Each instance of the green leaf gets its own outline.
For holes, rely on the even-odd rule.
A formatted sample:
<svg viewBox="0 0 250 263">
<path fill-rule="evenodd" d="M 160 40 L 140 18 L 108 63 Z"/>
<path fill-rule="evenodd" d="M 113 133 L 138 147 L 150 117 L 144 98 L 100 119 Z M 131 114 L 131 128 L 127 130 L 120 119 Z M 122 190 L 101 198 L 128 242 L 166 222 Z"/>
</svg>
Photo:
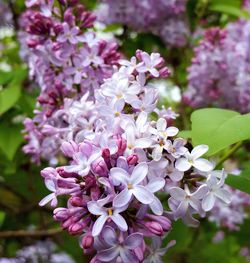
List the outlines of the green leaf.
<svg viewBox="0 0 250 263">
<path fill-rule="evenodd" d="M 192 140 L 194 145 L 203 144 L 207 144 L 209 147 L 209 151 L 207 155 L 210 156 L 224 149 L 233 144 L 250 138 L 250 114 L 242 115 L 234 111 L 219 109 L 204 109 L 198 110 L 193 113 L 191 117 L 192 127 L 191 134 L 192 132 Z"/>
<path fill-rule="evenodd" d="M 19 84 L 11 82 L 8 86 L 8 87 L 0 91 L 0 114 L 2 114 L 10 109 L 16 103 L 19 98 L 21 94 L 21 87 Z"/>
<path fill-rule="evenodd" d="M 5 213 L 2 211 L 0 211 L 0 229 L 3 224 L 5 217 Z"/>
<path fill-rule="evenodd" d="M 227 184 L 234 188 L 244 192 L 250 194 L 250 165 L 245 165 L 245 167 L 243 167 L 243 171 L 238 175 L 231 175 L 229 174 L 226 179 L 226 184 Z"/>
<path fill-rule="evenodd" d="M 0 71 L 0 85 L 4 85 L 10 81 L 13 77 L 13 73 L 11 72 Z"/>
<path fill-rule="evenodd" d="M 187 139 L 192 137 L 192 134 L 190 130 L 185 130 L 181 131 L 178 133 L 178 137 L 183 137 L 181 138 Z"/>
<path fill-rule="evenodd" d="M 0 126 L 0 148 L 4 154 L 7 158 L 7 159 L 11 161 L 13 158 L 17 150 L 23 141 L 23 137 L 21 133 L 22 126 L 20 125 L 6 125 L 5 123 L 1 123 Z"/>
<path fill-rule="evenodd" d="M 250 19 L 250 14 L 245 10 L 241 10 L 243 9 L 234 6 L 226 5 L 220 3 L 216 3 L 209 6 L 209 9 L 210 11 L 219 12 L 233 16 L 237 17 L 241 17 L 245 18 Z"/>
</svg>

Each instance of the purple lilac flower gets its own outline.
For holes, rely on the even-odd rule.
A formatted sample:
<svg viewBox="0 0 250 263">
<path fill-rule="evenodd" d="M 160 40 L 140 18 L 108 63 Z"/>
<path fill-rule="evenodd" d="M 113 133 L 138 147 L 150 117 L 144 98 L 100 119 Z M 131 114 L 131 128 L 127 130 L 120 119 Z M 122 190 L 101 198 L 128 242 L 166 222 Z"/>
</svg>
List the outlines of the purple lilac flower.
<svg viewBox="0 0 250 263">
<path fill-rule="evenodd" d="M 94 32 L 90 32 L 95 18 L 94 14 L 85 10 L 84 6 L 73 4 L 70 1 L 65 4 L 60 3 L 63 15 L 60 13 L 56 4 L 54 1 L 27 1 L 26 4 L 29 9 L 24 13 L 20 19 L 20 23 L 21 31 L 19 35 L 21 46 L 21 56 L 28 62 L 30 78 L 35 80 L 40 88 L 40 94 L 38 98 L 38 106 L 33 119 L 27 119 L 24 121 L 26 137 L 28 144 L 24 146 L 24 152 L 32 155 L 32 161 L 39 163 L 40 159 L 44 159 L 49 160 L 51 164 L 55 165 L 58 160 L 58 154 L 62 141 L 72 136 L 72 127 L 69 127 L 69 119 L 77 117 L 80 113 L 73 110 L 75 100 L 80 99 L 85 94 L 93 100 L 94 90 L 99 88 L 105 78 L 110 77 L 113 72 L 113 66 L 118 64 L 121 55 L 117 52 L 117 44 L 114 42 L 107 42 L 97 37 Z M 93 119 L 92 117 L 84 122 L 87 127 Z M 75 129 L 79 128 L 84 123 L 75 123 Z M 91 112 L 91 99 L 89 99 L 88 104 Z M 71 112 L 67 111 L 71 106 Z"/>
<path fill-rule="evenodd" d="M 158 92 L 151 79 L 169 76 L 169 72 L 164 65 L 164 61 L 159 54 L 154 53 L 150 55 L 138 50 L 132 61 L 121 61 L 120 67 L 116 69 L 111 77 L 106 79 L 100 88 L 94 90 L 93 96 L 89 93 L 83 95 L 81 99 L 65 101 L 65 107 L 57 111 L 55 118 L 62 118 L 67 121 L 67 126 L 57 127 L 56 122 L 49 125 L 43 126 L 43 132 L 50 136 L 59 130 L 67 129 L 67 136 L 61 139 L 61 150 L 63 155 L 68 158 L 68 162 L 63 166 L 45 168 L 41 173 L 44 178 L 47 188 L 52 192 L 40 202 L 40 206 L 49 203 L 55 207 L 54 219 L 60 222 L 63 229 L 67 230 L 72 235 L 80 235 L 80 242 L 85 254 L 95 254 L 90 262 L 95 263 L 112 261 L 117 262 L 143 262 L 160 262 L 162 255 L 174 244 L 174 240 L 165 248 L 160 247 L 160 239 L 170 231 L 172 221 L 180 218 L 189 225 L 194 226 L 198 225 L 197 215 L 203 216 L 216 205 L 217 197 L 222 201 L 229 202 L 224 197 L 230 195 L 223 189 L 224 179 L 218 180 L 211 180 L 213 167 L 211 162 L 201 157 L 209 148 L 204 145 L 196 146 L 190 153 L 185 146 L 186 140 L 177 137 L 179 131 L 176 127 L 168 125 L 169 114 L 165 119 L 165 109 L 156 111 L 156 107 L 158 100 Z M 149 108 L 138 108 L 133 106 L 135 101 L 143 101 L 149 88 L 154 99 Z M 164 195 L 169 204 L 170 211 L 165 211 L 159 198 L 158 193 Z M 67 196 L 68 201 L 66 207 L 58 207 L 58 199 L 62 196 Z M 156 121 L 151 120 L 152 112 L 159 113 Z M 144 243 L 144 238 L 152 239 L 151 244 Z M 215 203 L 211 202 L 211 196 L 215 197 Z M 170 113 L 171 118 L 175 118 L 176 114 Z"/>
<path fill-rule="evenodd" d="M 211 105 L 218 107 L 227 108 L 246 113 L 250 112 L 250 97 L 249 56 L 250 44 L 249 46 L 250 26 L 250 21 L 241 19 L 227 25 L 226 29 L 213 28 L 206 31 L 203 39 L 194 50 L 195 54 L 191 65 L 188 70 L 188 88 L 183 96 L 183 101 L 192 107 L 205 107 Z"/>
<path fill-rule="evenodd" d="M 98 10 L 96 12 L 99 20 L 105 24 L 118 23 L 125 25 L 139 32 L 150 32 L 160 37 L 167 45 L 180 47 L 185 45 L 187 43 L 187 39 L 189 35 L 189 30 L 187 20 L 185 13 L 186 9 L 186 0 L 160 0 L 156 2 L 153 0 L 147 0 L 143 1 L 137 0 L 126 0 L 122 1 L 110 0 L 102 0 Z"/>
</svg>

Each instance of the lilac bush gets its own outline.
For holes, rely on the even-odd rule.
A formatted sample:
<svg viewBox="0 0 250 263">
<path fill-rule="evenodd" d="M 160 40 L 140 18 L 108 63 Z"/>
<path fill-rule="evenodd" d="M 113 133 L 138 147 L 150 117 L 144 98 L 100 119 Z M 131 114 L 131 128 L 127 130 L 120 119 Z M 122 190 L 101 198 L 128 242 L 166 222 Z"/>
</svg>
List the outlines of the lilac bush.
<svg viewBox="0 0 250 263">
<path fill-rule="evenodd" d="M 138 262 L 142 261 L 151 262 L 159 259 L 175 241 L 170 242 L 166 248 L 160 248 L 160 241 L 171 229 L 171 222 L 180 218 L 187 224 L 191 226 L 196 226 L 200 223 L 193 215 L 205 216 L 206 212 L 213 208 L 217 199 L 228 204 L 230 200 L 230 193 L 223 188 L 225 175 L 223 171 L 213 171 L 215 165 L 208 160 L 201 157 L 208 151 L 207 145 L 198 145 L 190 152 L 184 139 L 176 137 L 179 131 L 176 127 L 167 125 L 167 120 L 161 117 L 161 110 L 157 110 L 158 93 L 157 89 L 150 80 L 154 78 L 167 77 L 170 71 L 164 65 L 164 61 L 157 52 L 151 54 L 138 50 L 135 56 L 129 61 L 121 60 L 120 65 L 110 78 L 106 79 L 99 89 L 95 90 L 94 98 L 89 94 L 85 94 L 81 100 L 75 102 L 66 110 L 70 112 L 78 112 L 77 118 L 70 118 L 71 131 L 76 135 L 70 140 L 62 142 L 61 150 L 70 161 L 67 165 L 54 168 L 50 167 L 43 169 L 41 173 L 44 178 L 46 186 L 52 193 L 41 200 L 40 205 L 50 203 L 54 209 L 54 219 L 62 223 L 62 228 L 66 230 L 72 235 L 80 235 L 80 243 L 85 253 L 94 255 L 91 262 L 106 262 L 110 261 L 119 262 Z M 58 207 L 58 197 L 66 195 L 68 199 L 67 207 Z M 90 104 L 93 110 L 85 110 L 77 111 L 74 104 L 80 109 Z M 145 237 L 152 239 L 151 245 L 145 242 Z M 153 113 L 159 115 L 156 120 L 151 117 Z M 147 97 L 147 92 L 151 94 L 150 101 Z"/>
<path fill-rule="evenodd" d="M 167 45 L 180 47 L 185 45 L 187 43 L 187 39 L 189 35 L 189 30 L 186 15 L 185 16 L 187 0 L 157 0 L 159 1 L 149 0 L 144 1 L 136 0 L 127 0 L 123 1 L 109 0 L 103 0 L 97 12 L 98 20 L 106 24 L 119 23 L 127 26 L 139 32 L 150 32 L 160 37 Z"/>
<path fill-rule="evenodd" d="M 39 163 L 40 159 L 50 160 L 51 163 L 57 163 L 57 155 L 62 140 L 75 135 L 70 132 L 69 118 L 75 118 L 67 114 L 76 115 L 72 107 L 72 112 L 64 111 L 74 103 L 76 111 L 78 106 L 74 101 L 80 98 L 83 94 L 87 94 L 93 97 L 94 90 L 99 88 L 105 78 L 110 77 L 113 71 L 113 66 L 116 65 L 120 55 L 117 51 L 117 44 L 114 42 L 108 42 L 97 37 L 92 28 L 95 17 L 93 13 L 86 11 L 83 5 L 77 4 L 77 1 L 60 1 L 60 8 L 52 1 L 25 1 L 28 8 L 19 21 L 22 30 L 19 34 L 21 46 L 21 55 L 27 62 L 29 66 L 29 72 L 30 78 L 35 80 L 40 89 L 40 94 L 37 100 L 39 106 L 35 111 L 35 118 L 24 120 L 27 144 L 24 148 L 24 151 L 32 156 L 33 161 Z M 91 99 L 88 103 L 91 108 Z"/>
</svg>

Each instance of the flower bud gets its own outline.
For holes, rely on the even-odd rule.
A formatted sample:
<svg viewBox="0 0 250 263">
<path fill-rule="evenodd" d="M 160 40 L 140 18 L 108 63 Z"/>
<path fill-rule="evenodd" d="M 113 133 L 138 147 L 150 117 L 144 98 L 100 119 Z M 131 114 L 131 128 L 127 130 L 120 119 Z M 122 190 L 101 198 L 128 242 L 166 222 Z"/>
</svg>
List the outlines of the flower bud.
<svg viewBox="0 0 250 263">
<path fill-rule="evenodd" d="M 100 176 L 107 176 L 108 174 L 108 170 L 107 166 L 105 162 L 102 158 L 99 158 L 99 159 L 95 161 L 92 165 L 92 168 L 93 172 Z"/>
<path fill-rule="evenodd" d="M 131 154 L 131 155 L 127 157 L 127 161 L 129 165 L 135 165 L 138 161 L 138 156 L 135 154 Z"/>
<path fill-rule="evenodd" d="M 83 229 L 83 225 L 79 223 L 74 223 L 76 224 L 71 225 L 68 230 L 71 235 L 76 235 L 81 233 Z"/>
<path fill-rule="evenodd" d="M 74 153 L 78 151 L 78 145 L 73 141 L 69 141 L 71 142 L 63 142 L 61 148 L 61 150 L 65 156 L 70 157 L 72 157 Z"/>
<path fill-rule="evenodd" d="M 87 249 L 91 248 L 94 242 L 94 239 L 92 235 L 86 234 L 88 235 L 85 235 L 82 239 L 81 243 L 83 248 L 86 249 Z"/>
<path fill-rule="evenodd" d="M 161 227 L 160 223 L 153 221 L 149 222 L 146 222 L 145 225 L 148 229 L 151 232 L 156 235 L 162 236 L 164 233 L 162 226 Z"/>
</svg>

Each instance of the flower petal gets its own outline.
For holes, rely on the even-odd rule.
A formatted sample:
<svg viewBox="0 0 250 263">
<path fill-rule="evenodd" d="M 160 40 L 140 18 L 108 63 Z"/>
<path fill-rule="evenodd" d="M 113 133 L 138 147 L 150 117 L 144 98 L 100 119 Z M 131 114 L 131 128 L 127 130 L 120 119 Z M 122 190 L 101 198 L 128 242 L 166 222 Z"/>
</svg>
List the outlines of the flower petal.
<svg viewBox="0 0 250 263">
<path fill-rule="evenodd" d="M 159 161 L 161 159 L 162 155 L 163 147 L 157 144 L 155 148 L 153 149 L 152 153 L 152 157 L 155 161 Z"/>
<path fill-rule="evenodd" d="M 112 227 L 108 226 L 104 227 L 104 228 L 102 232 L 102 236 L 106 243 L 110 246 L 114 246 L 116 245 L 118 241 L 117 240 L 117 236 L 115 231 Z"/>
<path fill-rule="evenodd" d="M 178 201 L 182 201 L 184 200 L 186 196 L 186 192 L 182 189 L 178 187 L 173 187 L 169 189 L 169 193 L 174 199 Z"/>
<path fill-rule="evenodd" d="M 129 175 L 125 170 L 118 167 L 115 167 L 110 170 L 110 175 L 115 185 L 119 185 L 119 183 L 121 183 L 127 185 L 129 177 Z"/>
<path fill-rule="evenodd" d="M 154 214 L 158 215 L 162 215 L 163 213 L 163 208 L 162 204 L 158 198 L 154 196 L 154 198 L 153 202 L 149 204 L 150 207 Z"/>
<path fill-rule="evenodd" d="M 109 262 L 115 259 L 119 256 L 119 249 L 115 246 L 116 247 L 111 247 L 111 248 L 99 251 L 97 255 L 97 259 L 101 261 L 102 262 Z"/>
<path fill-rule="evenodd" d="M 94 201 L 91 201 L 87 203 L 87 206 L 90 213 L 96 215 L 102 215 L 106 214 L 106 212 L 104 208 L 98 205 L 98 203 Z"/>
<path fill-rule="evenodd" d="M 113 202 L 113 206 L 116 207 L 120 207 L 124 206 L 128 204 L 131 198 L 132 194 L 132 192 L 126 187 L 114 198 Z"/>
<path fill-rule="evenodd" d="M 124 218 L 119 214 L 115 214 L 110 217 L 114 223 L 118 226 L 121 231 L 127 231 L 128 227 L 126 222 Z"/>
<path fill-rule="evenodd" d="M 125 246 L 130 249 L 133 249 L 138 247 L 142 244 L 143 240 L 143 235 L 140 233 L 134 233 L 130 235 L 126 238 L 124 242 L 124 246 Z"/>
<path fill-rule="evenodd" d="M 148 166 L 145 162 L 141 162 L 143 163 L 140 163 L 134 168 L 132 173 L 131 176 L 130 181 L 133 185 L 137 185 L 138 184 L 147 176 L 148 172 Z"/>
<path fill-rule="evenodd" d="M 94 237 L 99 235 L 102 230 L 104 225 L 108 218 L 108 216 L 106 215 L 102 215 L 98 217 L 93 226 L 92 230 L 92 234 Z"/>
<path fill-rule="evenodd" d="M 120 256 L 122 260 L 122 262 L 127 262 L 125 263 L 129 262 L 134 263 L 139 263 L 139 261 L 135 254 L 131 251 L 126 249 L 122 249 L 120 252 Z"/>
<path fill-rule="evenodd" d="M 55 193 L 52 193 L 50 194 L 45 197 L 39 202 L 39 206 L 44 206 L 45 205 L 54 199 L 56 199 L 56 197 Z M 53 205 L 55 206 L 58 204 Z"/>
<path fill-rule="evenodd" d="M 207 212 L 208 211 L 210 211 L 213 207 L 215 202 L 215 198 L 213 194 L 211 193 L 210 193 L 206 195 L 202 201 L 202 206 L 203 210 Z"/>
<path fill-rule="evenodd" d="M 192 151 L 191 150 L 191 154 L 193 159 L 194 160 L 200 157 L 208 151 L 209 147 L 206 145 L 199 145 L 195 147 L 194 147 Z"/>
<path fill-rule="evenodd" d="M 139 185 L 136 185 L 132 190 L 133 193 L 137 200 L 144 204 L 149 204 L 153 201 L 154 197 L 154 195 L 148 190 L 143 186 Z"/>
<path fill-rule="evenodd" d="M 192 166 L 188 161 L 186 158 L 181 158 L 177 160 L 175 164 L 176 169 L 178 169 L 180 171 L 184 172 L 190 169 Z"/>
<path fill-rule="evenodd" d="M 156 127 L 158 131 L 165 131 L 167 126 L 167 123 L 165 119 L 164 118 L 160 118 L 160 120 L 159 118 L 156 124 Z"/>
<path fill-rule="evenodd" d="M 179 129 L 175 127 L 171 126 L 172 127 L 168 127 L 166 131 L 167 132 L 167 136 L 168 136 L 172 137 L 177 135 L 179 131 Z"/>
<path fill-rule="evenodd" d="M 165 180 L 162 178 L 154 178 L 150 180 L 149 183 L 145 186 L 150 192 L 154 193 L 158 191 L 163 188 L 165 184 Z"/>
<path fill-rule="evenodd" d="M 232 196 L 231 195 L 226 189 L 218 189 L 214 194 L 220 199 L 226 203 L 229 204 L 231 201 Z"/>
<path fill-rule="evenodd" d="M 214 167 L 214 165 L 209 161 L 203 158 L 200 158 L 193 161 L 193 166 L 197 169 L 201 171 L 206 172 L 211 171 Z"/>
</svg>

